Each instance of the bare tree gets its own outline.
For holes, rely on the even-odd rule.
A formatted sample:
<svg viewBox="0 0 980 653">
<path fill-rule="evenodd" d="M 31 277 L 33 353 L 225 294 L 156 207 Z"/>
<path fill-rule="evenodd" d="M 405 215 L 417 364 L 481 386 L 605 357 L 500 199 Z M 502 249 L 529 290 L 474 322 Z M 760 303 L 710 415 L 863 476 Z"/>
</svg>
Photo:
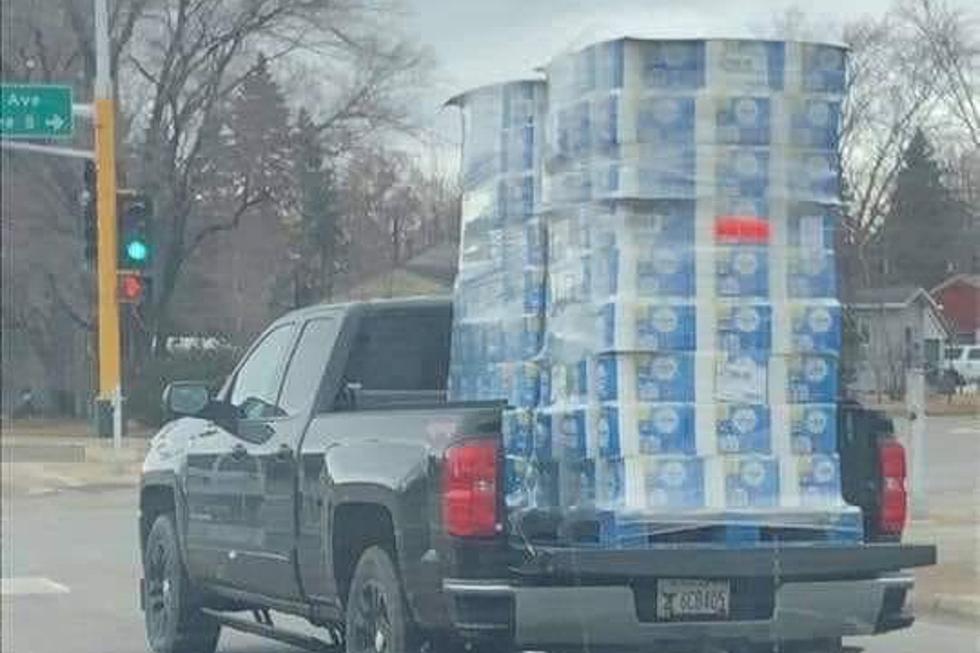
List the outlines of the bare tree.
<svg viewBox="0 0 980 653">
<path fill-rule="evenodd" d="M 850 279 L 867 286 L 871 281 L 872 267 L 869 252 L 887 212 L 887 204 L 901 161 L 901 155 L 918 127 L 930 124 L 939 101 L 939 86 L 934 66 L 926 55 L 926 47 L 898 20 L 890 14 L 878 19 L 864 19 L 844 27 L 844 38 L 851 48 L 849 76 L 841 135 L 841 153 L 847 204 L 843 237 L 844 254 L 854 260 L 860 279 Z"/>
<path fill-rule="evenodd" d="M 212 164 L 204 152 L 209 133 L 201 127 L 214 123 L 227 100 L 255 71 L 255 50 L 267 52 L 270 69 L 274 64 L 310 60 L 328 62 L 332 71 L 348 70 L 349 81 L 316 118 L 321 131 L 345 136 L 331 143 L 339 153 L 349 147 L 348 142 L 362 129 L 399 126 L 400 108 L 385 106 L 398 86 L 421 65 L 422 57 L 392 29 L 383 29 L 387 3 L 379 0 L 157 0 L 145 6 L 135 28 L 139 40 L 120 61 L 120 78 L 124 81 L 123 94 L 133 109 L 130 158 L 138 172 L 139 184 L 153 197 L 157 220 L 156 234 L 158 249 L 153 305 L 148 318 L 157 332 L 165 328 L 167 312 L 184 265 L 206 241 L 220 233 L 232 231 L 270 197 L 272 186 L 244 184 L 223 191 L 229 195 L 229 208 L 222 216 L 201 210 L 201 198 L 210 191 Z"/>
<path fill-rule="evenodd" d="M 952 7 L 943 0 L 905 0 L 898 6 L 897 15 L 912 28 L 914 35 L 925 47 L 925 52 L 939 77 L 941 95 L 944 102 L 944 107 L 959 125 L 974 148 L 980 148 L 980 64 L 980 38 L 978 30 L 978 16 L 969 14 L 965 9 Z"/>
</svg>

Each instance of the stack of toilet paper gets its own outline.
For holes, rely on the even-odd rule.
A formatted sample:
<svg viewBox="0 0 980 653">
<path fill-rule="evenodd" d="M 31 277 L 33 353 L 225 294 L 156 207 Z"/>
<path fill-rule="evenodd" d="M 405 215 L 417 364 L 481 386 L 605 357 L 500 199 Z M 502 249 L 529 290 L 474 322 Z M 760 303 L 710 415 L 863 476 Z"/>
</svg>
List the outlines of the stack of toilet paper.
<svg viewBox="0 0 980 653">
<path fill-rule="evenodd" d="M 464 129 L 462 160 L 462 228 L 458 274 L 454 290 L 454 318 L 449 387 L 452 401 L 507 400 L 503 426 L 510 468 L 529 457 L 535 410 L 539 403 L 541 378 L 538 360 L 542 344 L 545 304 L 545 226 L 538 215 L 543 151 L 543 125 L 546 109 L 545 84 L 541 81 L 519 81 L 476 89 L 451 100 L 462 110 Z"/>
<path fill-rule="evenodd" d="M 506 399 L 511 407 L 504 413 L 507 501 L 513 507 L 590 508 L 625 516 L 844 510 L 837 453 L 838 359 L 841 347 L 841 311 L 837 296 L 834 243 L 840 203 L 838 135 L 845 76 L 845 52 L 839 47 L 820 44 L 725 40 L 655 41 L 619 39 L 560 56 L 545 68 L 547 84 L 524 82 L 479 89 L 456 100 L 464 112 L 463 225 L 450 384 L 455 399 Z M 513 112 L 514 96 L 527 111 Z"/>
<path fill-rule="evenodd" d="M 587 503 L 625 513 L 706 510 L 829 507 L 842 505 L 836 446 L 836 409 L 841 317 L 836 288 L 833 238 L 840 200 L 837 143 L 844 78 L 844 52 L 837 47 L 798 43 L 742 41 L 653 41 L 617 40 L 557 58 L 547 69 L 549 98 L 542 208 L 549 236 L 544 364 L 550 376 L 549 393 L 543 396 L 536 430 L 558 468 L 556 500 L 563 509 Z"/>
</svg>

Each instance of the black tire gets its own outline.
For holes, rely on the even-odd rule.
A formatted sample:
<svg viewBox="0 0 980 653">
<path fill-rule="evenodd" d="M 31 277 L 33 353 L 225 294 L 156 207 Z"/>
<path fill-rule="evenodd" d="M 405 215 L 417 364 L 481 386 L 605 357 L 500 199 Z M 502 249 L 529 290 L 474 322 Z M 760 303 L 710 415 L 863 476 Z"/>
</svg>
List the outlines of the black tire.
<svg viewBox="0 0 980 653">
<path fill-rule="evenodd" d="M 346 602 L 345 639 L 347 653 L 417 653 L 420 644 L 417 630 L 413 622 L 403 595 L 397 571 L 388 552 L 375 545 L 365 550 L 360 557 L 354 572 Z"/>
<path fill-rule="evenodd" d="M 172 516 L 166 513 L 156 518 L 147 537 L 143 554 L 144 584 L 144 615 L 147 640 L 151 649 L 156 653 L 213 653 L 216 649 L 220 634 L 220 625 L 214 620 L 200 612 L 192 593 L 191 588 L 180 558 L 177 535 Z"/>
</svg>

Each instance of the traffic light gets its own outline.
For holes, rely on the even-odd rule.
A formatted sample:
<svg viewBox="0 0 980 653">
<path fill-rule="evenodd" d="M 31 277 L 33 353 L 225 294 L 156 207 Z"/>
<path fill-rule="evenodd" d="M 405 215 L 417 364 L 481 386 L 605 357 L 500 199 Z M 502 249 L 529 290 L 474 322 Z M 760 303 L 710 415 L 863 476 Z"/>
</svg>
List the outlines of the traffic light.
<svg viewBox="0 0 980 653">
<path fill-rule="evenodd" d="M 149 266 L 152 253 L 152 245 L 150 236 L 152 211 L 150 201 L 146 196 L 136 193 L 128 193 L 119 197 L 119 210 L 118 267 L 123 270 L 143 270 Z"/>
<path fill-rule="evenodd" d="M 117 299 L 120 303 L 137 304 L 141 304 L 149 294 L 150 281 L 148 277 L 137 271 L 127 270 L 123 270 L 118 273 Z"/>
<path fill-rule="evenodd" d="M 97 194 L 96 171 L 94 162 L 87 160 L 84 165 L 83 174 L 83 187 L 79 200 L 81 205 L 83 222 L 84 256 L 85 261 L 90 264 L 95 262 L 97 255 Z"/>
</svg>

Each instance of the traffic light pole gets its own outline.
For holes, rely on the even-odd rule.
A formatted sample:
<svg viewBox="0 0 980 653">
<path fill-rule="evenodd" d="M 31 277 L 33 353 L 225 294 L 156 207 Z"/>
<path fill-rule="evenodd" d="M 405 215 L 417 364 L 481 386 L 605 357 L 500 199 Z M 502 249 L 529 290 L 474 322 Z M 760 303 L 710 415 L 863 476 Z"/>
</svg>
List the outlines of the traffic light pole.
<svg viewBox="0 0 980 653">
<path fill-rule="evenodd" d="M 107 0 L 94 0 L 96 67 L 94 98 L 95 152 L 97 183 L 98 248 L 97 253 L 98 323 L 98 354 L 99 388 L 96 410 L 96 423 L 99 430 L 105 429 L 102 418 L 111 406 L 113 445 L 120 449 L 123 426 L 122 408 L 120 314 L 117 293 L 117 275 L 116 156 L 115 111 L 110 65 L 109 34 Z"/>
</svg>

